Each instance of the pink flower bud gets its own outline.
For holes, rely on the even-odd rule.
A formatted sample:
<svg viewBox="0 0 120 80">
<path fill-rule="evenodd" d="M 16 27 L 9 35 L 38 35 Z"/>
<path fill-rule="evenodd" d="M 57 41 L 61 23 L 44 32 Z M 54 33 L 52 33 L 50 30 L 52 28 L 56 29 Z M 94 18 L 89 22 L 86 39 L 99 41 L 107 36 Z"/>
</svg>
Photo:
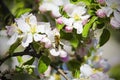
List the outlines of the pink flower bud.
<svg viewBox="0 0 120 80">
<path fill-rule="evenodd" d="M 103 9 L 98 9 L 96 13 L 98 17 L 103 18 L 107 15 L 106 14 Z"/>
<path fill-rule="evenodd" d="M 74 27 L 66 26 L 65 29 L 66 32 L 72 32 L 73 28 Z"/>
<path fill-rule="evenodd" d="M 59 24 L 62 24 L 63 22 L 62 17 L 59 18 L 55 21 Z"/>
<path fill-rule="evenodd" d="M 98 3 L 103 4 L 105 3 L 105 0 L 97 0 Z"/>
</svg>

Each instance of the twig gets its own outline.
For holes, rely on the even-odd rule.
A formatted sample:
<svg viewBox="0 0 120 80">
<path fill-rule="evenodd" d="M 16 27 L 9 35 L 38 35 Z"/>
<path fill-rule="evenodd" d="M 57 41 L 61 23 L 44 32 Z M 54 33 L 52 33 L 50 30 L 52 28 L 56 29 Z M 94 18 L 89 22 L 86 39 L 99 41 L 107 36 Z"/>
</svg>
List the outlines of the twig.
<svg viewBox="0 0 120 80">
<path fill-rule="evenodd" d="M 69 79 L 63 71 L 64 70 L 62 70 L 59 68 L 58 68 L 52 64 L 49 65 L 52 67 L 57 71 L 67 80 L 69 80 Z"/>
</svg>

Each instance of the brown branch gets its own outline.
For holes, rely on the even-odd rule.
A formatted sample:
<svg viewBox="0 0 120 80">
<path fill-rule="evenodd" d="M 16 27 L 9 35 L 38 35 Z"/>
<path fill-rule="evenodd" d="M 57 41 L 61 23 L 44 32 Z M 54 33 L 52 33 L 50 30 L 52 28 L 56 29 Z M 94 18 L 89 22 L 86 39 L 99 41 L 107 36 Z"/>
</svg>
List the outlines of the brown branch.
<svg viewBox="0 0 120 80">
<path fill-rule="evenodd" d="M 34 48 L 32 49 L 34 50 L 30 51 L 30 47 L 34 47 L 33 46 L 31 46 L 27 47 L 23 52 L 18 52 L 11 54 L 13 55 L 8 55 L 5 57 L 1 59 L 0 60 L 0 66 L 8 59 L 12 57 L 21 56 L 28 55 L 33 57 L 40 58 L 40 56 L 43 54 L 36 54 L 36 50 L 35 52 Z M 58 68 L 53 64 L 51 62 L 50 66 L 52 67 L 57 71 L 67 80 L 69 80 L 65 73 L 63 72 L 64 71 Z"/>
</svg>

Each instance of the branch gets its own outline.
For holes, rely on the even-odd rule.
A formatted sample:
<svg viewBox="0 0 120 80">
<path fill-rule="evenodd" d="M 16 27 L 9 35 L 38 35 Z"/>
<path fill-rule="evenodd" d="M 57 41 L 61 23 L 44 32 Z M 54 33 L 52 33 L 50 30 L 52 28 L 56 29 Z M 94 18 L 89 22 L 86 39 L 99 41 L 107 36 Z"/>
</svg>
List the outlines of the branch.
<svg viewBox="0 0 120 80">
<path fill-rule="evenodd" d="M 8 59 L 12 57 L 20 56 L 27 55 L 38 58 L 41 58 L 39 57 L 43 54 L 36 54 L 36 52 L 33 47 L 34 46 L 29 46 L 29 47 L 28 47 L 22 52 L 18 52 L 14 53 L 11 55 L 9 55 L 1 59 L 0 60 L 0 66 Z M 64 71 L 58 68 L 53 64 L 51 62 L 50 66 L 52 67 L 57 71 L 67 80 L 69 80 L 65 73 L 63 72 Z M 30 51 L 30 47 L 33 49 L 34 50 Z"/>
</svg>

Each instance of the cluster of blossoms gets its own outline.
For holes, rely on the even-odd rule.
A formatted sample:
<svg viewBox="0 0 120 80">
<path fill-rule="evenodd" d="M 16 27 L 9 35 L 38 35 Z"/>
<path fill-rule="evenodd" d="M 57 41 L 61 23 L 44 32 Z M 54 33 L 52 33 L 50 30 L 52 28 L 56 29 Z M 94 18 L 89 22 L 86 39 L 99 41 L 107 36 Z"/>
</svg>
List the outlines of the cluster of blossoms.
<svg viewBox="0 0 120 80">
<path fill-rule="evenodd" d="M 88 10 L 87 8 L 88 6 L 83 2 L 85 1 L 74 3 L 73 3 L 69 0 L 42 0 L 40 4 L 39 8 L 41 15 L 47 13 L 45 12 L 50 12 L 51 15 L 46 14 L 52 18 L 50 19 L 54 19 L 53 23 L 49 22 L 39 21 L 38 23 L 36 16 L 31 13 L 26 13 L 15 19 L 15 21 L 12 25 L 8 26 L 6 26 L 6 31 L 7 35 L 11 38 L 8 41 L 9 46 L 10 46 L 14 45 L 17 41 L 18 40 L 20 41 L 20 45 L 24 48 L 26 48 L 33 43 L 38 43 L 41 50 L 37 50 L 40 51 L 47 50 L 46 52 L 44 51 L 43 55 L 48 57 L 51 61 L 52 62 L 57 64 L 59 63 L 61 64 L 56 66 L 60 67 L 59 66 L 68 71 L 70 70 L 74 72 L 72 72 L 73 75 L 75 71 L 73 69 L 69 68 L 70 67 L 74 66 L 74 62 L 72 65 L 70 61 L 76 62 L 75 66 L 78 66 L 79 77 L 75 78 L 71 78 L 71 79 L 76 80 L 111 80 L 107 74 L 105 73 L 109 70 L 110 66 L 107 61 L 103 58 L 102 58 L 101 54 L 98 49 L 99 41 L 95 38 L 94 34 L 94 30 L 96 29 L 91 29 L 92 25 L 94 26 L 93 28 L 97 26 L 98 25 L 93 23 L 98 21 L 95 19 L 102 19 L 106 17 L 111 19 L 110 22 L 111 25 L 116 28 L 120 28 L 120 20 L 119 22 L 120 14 L 120 2 L 117 0 L 98 0 L 94 2 L 94 3 L 98 4 L 101 9 L 97 9 L 95 13 L 91 15 Z M 46 76 L 48 76 L 52 73 L 51 68 L 49 64 L 48 68 L 44 74 Z M 56 80 L 56 78 L 52 76 L 47 80 Z M 83 32 L 84 30 L 84 35 L 88 33 L 87 37 L 82 36 Z M 51 24 L 55 24 L 55 27 L 51 25 Z M 88 31 L 86 30 L 84 29 L 88 29 Z M 93 20 L 90 19 L 93 18 Z"/>
<path fill-rule="evenodd" d="M 51 55 L 56 56 L 67 57 L 67 52 L 70 52 L 72 48 L 70 45 L 71 44 L 67 41 L 63 40 L 60 41 L 60 35 L 59 31 L 55 28 L 53 30 L 50 26 L 50 23 L 41 22 L 37 22 L 36 18 L 33 14 L 29 14 L 27 13 L 23 15 L 20 18 L 16 19 L 15 18 L 15 23 L 10 26 L 6 26 L 7 30 L 8 31 L 6 31 L 9 36 L 11 36 L 10 40 L 8 42 L 9 46 L 10 45 L 14 44 L 17 40 L 17 39 L 21 39 L 21 44 L 24 48 L 28 47 L 30 43 L 34 42 L 38 42 L 50 51 Z M 60 45 L 64 46 L 63 47 L 63 50 L 62 47 Z M 57 47 L 59 48 L 56 48 Z"/>
<path fill-rule="evenodd" d="M 120 29 L 120 20 L 119 22 L 120 16 L 120 1 L 118 0 L 113 0 L 115 1 L 111 0 L 98 0 L 98 1 L 101 5 L 101 9 L 98 9 L 98 11 L 96 13 L 100 18 L 109 17 L 111 18 L 110 23 L 113 27 L 118 29 L 119 27 Z"/>
</svg>

